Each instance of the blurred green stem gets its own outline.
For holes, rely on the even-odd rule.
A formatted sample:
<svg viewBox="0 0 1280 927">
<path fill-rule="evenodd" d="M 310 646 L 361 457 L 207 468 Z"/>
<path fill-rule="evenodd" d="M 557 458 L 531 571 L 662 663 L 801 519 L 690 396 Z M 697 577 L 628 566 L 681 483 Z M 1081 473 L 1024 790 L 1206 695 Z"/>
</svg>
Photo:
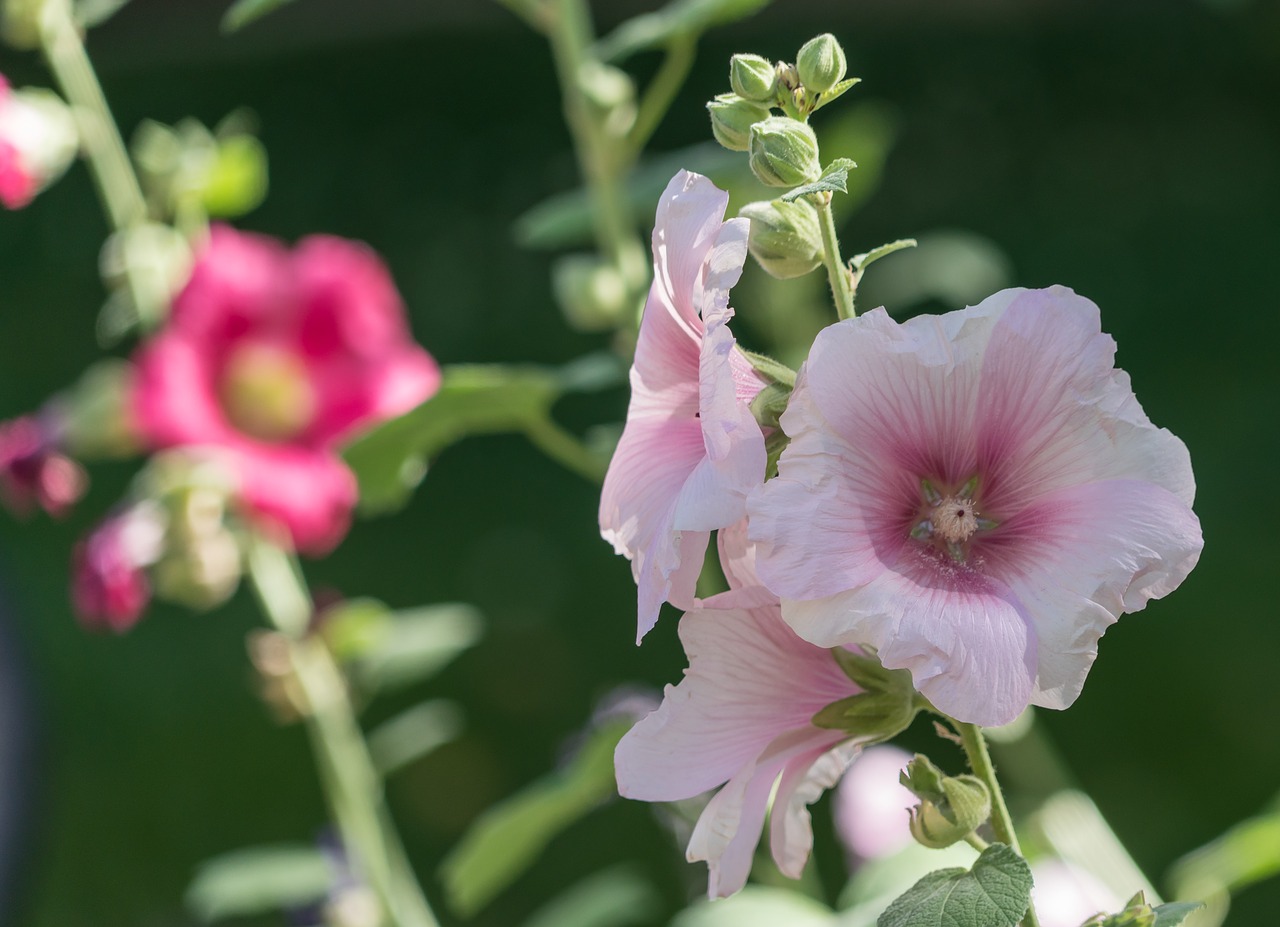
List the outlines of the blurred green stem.
<svg viewBox="0 0 1280 927">
<path fill-rule="evenodd" d="M 68 0 L 45 0 L 40 15 L 40 36 L 43 51 L 50 68 L 77 121 L 82 143 L 101 202 L 113 231 L 125 233 L 143 224 L 148 220 L 146 202 L 125 147 L 83 43 Z M 141 321 L 149 325 L 159 320 L 145 315 L 160 303 L 130 263 L 126 262 L 127 282 Z"/>
<path fill-rule="evenodd" d="M 667 45 L 662 64 L 646 88 L 640 103 L 635 121 L 627 137 L 629 163 L 634 163 L 665 115 L 689 74 L 695 57 L 696 39 L 690 35 L 679 35 Z"/>
<path fill-rule="evenodd" d="M 951 720 L 961 738 L 962 745 L 973 771 L 986 785 L 991 795 L 991 824 L 997 839 L 1021 855 L 1021 849 L 1003 793 L 1000 787 L 981 727 L 975 724 L 963 723 Z M 1033 904 L 1030 904 L 1022 922 L 1023 927 L 1040 927 Z"/>
<path fill-rule="evenodd" d="M 831 193 L 822 194 L 822 200 L 817 206 L 819 214 L 825 264 L 838 318 L 842 320 L 854 317 L 856 313 L 850 275 L 841 257 L 831 204 Z"/>
<path fill-rule="evenodd" d="M 647 263 L 643 247 L 629 217 L 622 177 L 630 161 L 625 139 L 611 137 L 587 98 L 583 84 L 587 64 L 593 60 L 590 51 L 593 35 L 589 9 L 584 0 L 549 0 L 546 29 L 562 91 L 565 115 L 594 208 L 594 223 L 597 242 L 608 261 L 617 268 L 628 288 L 638 296 L 647 282 Z"/>
<path fill-rule="evenodd" d="M 320 770 L 328 803 L 353 866 L 379 898 L 388 927 L 437 927 L 438 923 L 417 883 L 384 803 L 382 782 L 371 757 L 348 695 L 347 683 L 322 638 L 308 633 L 313 605 L 295 558 L 256 535 L 251 539 L 248 555 L 249 576 L 265 616 L 288 643 L 291 662 L 305 700 L 307 728 Z"/>
<path fill-rule="evenodd" d="M 530 441 L 549 457 L 592 482 L 600 484 L 603 480 L 608 461 L 592 451 L 575 436 L 545 416 L 527 426 L 525 432 Z"/>
</svg>

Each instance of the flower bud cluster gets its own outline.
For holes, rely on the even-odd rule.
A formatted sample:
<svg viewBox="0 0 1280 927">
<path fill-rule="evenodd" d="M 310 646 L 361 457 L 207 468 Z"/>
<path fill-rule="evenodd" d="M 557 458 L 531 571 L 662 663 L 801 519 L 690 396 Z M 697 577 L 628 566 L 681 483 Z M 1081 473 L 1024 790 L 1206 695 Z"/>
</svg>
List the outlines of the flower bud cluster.
<svg viewBox="0 0 1280 927">
<path fill-rule="evenodd" d="M 930 848 L 941 849 L 965 839 L 989 818 L 991 811 L 991 796 L 985 784 L 974 775 L 947 776 L 926 757 L 916 754 L 901 775 L 900 783 L 922 800 L 910 813 L 910 831 L 918 843 Z"/>
</svg>

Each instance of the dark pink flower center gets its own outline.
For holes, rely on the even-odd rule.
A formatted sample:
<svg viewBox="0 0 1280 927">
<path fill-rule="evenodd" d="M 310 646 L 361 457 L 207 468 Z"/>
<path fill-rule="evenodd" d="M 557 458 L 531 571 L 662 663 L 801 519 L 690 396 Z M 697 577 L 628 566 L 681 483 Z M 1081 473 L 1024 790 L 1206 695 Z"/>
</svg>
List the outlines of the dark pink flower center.
<svg viewBox="0 0 1280 927">
<path fill-rule="evenodd" d="M 317 412 L 317 399 L 304 362 L 298 355 L 281 347 L 257 343 L 250 343 L 236 348 L 224 364 L 219 386 L 219 395 L 224 412 L 233 427 L 251 437 L 270 442 L 285 442 L 297 437 L 310 426 Z"/>
<path fill-rule="evenodd" d="M 996 527 L 996 523 L 982 514 L 978 497 L 978 479 L 976 475 L 959 487 L 942 492 L 928 479 L 921 479 L 921 501 L 910 532 L 910 538 L 944 552 L 958 563 L 968 562 L 971 542 L 982 533 Z"/>
</svg>

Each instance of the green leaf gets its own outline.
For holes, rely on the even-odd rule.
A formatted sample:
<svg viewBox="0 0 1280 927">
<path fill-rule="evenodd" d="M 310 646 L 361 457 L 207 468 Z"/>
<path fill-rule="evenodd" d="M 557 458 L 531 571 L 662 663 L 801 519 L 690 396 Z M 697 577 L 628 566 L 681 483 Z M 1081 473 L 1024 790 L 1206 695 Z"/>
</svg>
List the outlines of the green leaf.
<svg viewBox="0 0 1280 927">
<path fill-rule="evenodd" d="M 818 100 L 810 112 L 815 112 L 837 99 L 854 86 L 862 81 L 860 78 L 855 77 L 842 80 L 825 93 L 821 94 Z"/>
<path fill-rule="evenodd" d="M 832 162 L 824 168 L 822 174 L 816 181 L 796 188 L 785 194 L 780 198 L 785 202 L 792 202 L 803 196 L 826 192 L 847 192 L 847 184 L 849 171 L 857 167 L 851 159 L 841 158 Z"/>
<path fill-rule="evenodd" d="M 347 447 L 344 456 L 359 482 L 361 510 L 367 514 L 393 510 L 403 505 L 426 473 L 428 461 L 451 444 L 472 435 L 528 431 L 546 420 L 557 397 L 575 385 L 558 371 L 550 368 L 476 365 L 446 367 L 439 391 L 419 407 L 376 428 Z"/>
<path fill-rule="evenodd" d="M 1200 902 L 1175 902 L 1157 905 L 1153 910 L 1156 915 L 1155 927 L 1177 927 L 1196 910 L 1206 906 Z"/>
<path fill-rule="evenodd" d="M 788 388 L 794 387 L 796 378 L 796 372 L 786 365 L 768 356 L 743 349 L 743 353 L 758 373 L 773 383 L 782 385 Z"/>
<path fill-rule="evenodd" d="M 619 866 L 590 875 L 541 907 L 524 923 L 523 927 L 623 927 L 657 921 L 662 902 L 657 892 L 639 873 L 627 866 Z"/>
<path fill-rule="evenodd" d="M 670 927 L 827 927 L 837 923 L 831 910 L 813 899 L 794 891 L 780 888 L 749 885 L 729 898 L 712 901 L 703 900 L 682 911 L 672 922 Z"/>
<path fill-rule="evenodd" d="M 755 13 L 768 4 L 771 0 L 674 0 L 662 9 L 625 21 L 595 45 L 594 52 L 601 61 L 618 62 L 638 52 L 661 47 L 678 38 L 695 36 L 714 26 L 743 19 Z"/>
<path fill-rule="evenodd" d="M 333 875 L 329 860 L 318 848 L 307 845 L 281 845 L 242 849 L 209 860 L 201 864 L 185 895 L 185 905 L 203 922 L 270 912 L 283 908 L 311 903 L 324 897 L 330 886 Z"/>
<path fill-rule="evenodd" d="M 445 861 L 440 872 L 454 912 L 464 918 L 470 918 L 517 878 L 539 857 L 548 843 L 564 829 L 615 794 L 613 750 L 630 725 L 629 721 L 609 724 L 594 731 L 566 769 L 539 779 L 518 793 L 484 811 Z"/>
<path fill-rule="evenodd" d="M 1280 807 L 1238 823 L 1216 839 L 1184 856 L 1174 864 L 1170 878 L 1180 897 L 1205 898 L 1222 891 L 1236 892 L 1252 884 L 1280 874 Z"/>
<path fill-rule="evenodd" d="M 224 32 L 235 32 L 257 19 L 292 1 L 293 0 L 237 0 L 227 11 L 224 15 L 220 26 Z"/>
<path fill-rule="evenodd" d="M 462 604 L 446 604 L 429 606 L 390 613 L 384 628 L 354 662 L 354 675 L 361 685 L 371 691 L 383 691 L 413 683 L 433 675 L 462 652 L 478 642 L 482 631 L 482 620 L 479 613 L 473 606 Z"/>
<path fill-rule="evenodd" d="M 860 272 L 867 266 L 879 259 L 900 250 L 917 246 L 917 241 L 913 239 L 902 239 L 879 246 L 866 253 L 855 255 L 849 262 L 855 272 Z"/>
<path fill-rule="evenodd" d="M 463 728 L 462 711 L 456 704 L 443 700 L 433 700 L 418 704 L 396 715 L 370 732 L 367 739 L 370 752 L 379 771 L 384 777 L 423 757 L 438 747 L 455 739 Z"/>
<path fill-rule="evenodd" d="M 938 870 L 924 877 L 888 907 L 876 922 L 879 927 L 1016 927 L 1029 906 L 1032 877 L 1027 863 L 1012 849 L 1002 844 L 992 844 L 983 851 L 970 870 L 956 869 Z"/>
<path fill-rule="evenodd" d="M 647 159 L 629 174 L 626 190 L 626 206 L 630 219 L 637 225 L 652 223 L 654 205 L 674 174 L 682 168 L 714 177 L 746 166 L 738 153 L 725 150 L 712 141 Z M 580 188 L 545 199 L 517 218 L 513 227 L 514 238 L 521 247 L 550 250 L 579 245 L 593 241 L 593 208 L 591 199 L 585 189 Z"/>
<path fill-rule="evenodd" d="M 74 8 L 75 16 L 78 22 L 85 28 L 95 27 L 105 22 L 127 4 L 131 0 L 78 0 Z"/>
</svg>

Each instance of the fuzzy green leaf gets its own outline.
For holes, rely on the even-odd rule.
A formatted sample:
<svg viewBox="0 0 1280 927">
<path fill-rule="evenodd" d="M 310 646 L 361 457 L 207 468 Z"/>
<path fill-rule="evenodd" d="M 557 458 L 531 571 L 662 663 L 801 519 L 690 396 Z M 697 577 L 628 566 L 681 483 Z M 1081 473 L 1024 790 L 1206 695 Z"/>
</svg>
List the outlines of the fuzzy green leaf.
<svg viewBox="0 0 1280 927">
<path fill-rule="evenodd" d="M 201 864 L 185 895 L 185 904 L 199 919 L 207 923 L 229 918 L 272 912 L 282 908 L 310 903 L 324 897 L 330 886 L 333 875 L 329 861 L 318 848 L 307 845 L 281 845 L 248 848 L 221 855 Z"/>
<path fill-rule="evenodd" d="M 616 63 L 638 52 L 661 47 L 678 38 L 695 36 L 712 27 L 743 19 L 753 14 L 768 4 L 771 0 L 673 0 L 661 9 L 625 21 L 597 43 L 593 51 L 600 60 Z"/>
<path fill-rule="evenodd" d="M 901 239 L 875 248 L 866 253 L 855 255 L 849 262 L 855 271 L 861 271 L 867 266 L 875 261 L 899 250 L 916 247 L 918 242 L 914 239 Z"/>
<path fill-rule="evenodd" d="M 1196 910 L 1205 907 L 1202 902 L 1174 902 L 1159 905 L 1153 908 L 1156 918 L 1154 927 L 1177 927 Z"/>
<path fill-rule="evenodd" d="M 1028 909 L 1033 879 L 1027 863 L 1012 849 L 1002 844 L 992 844 L 983 851 L 970 870 L 944 869 L 928 874 L 889 906 L 877 920 L 877 927 L 1015 927 Z"/>
<path fill-rule="evenodd" d="M 854 161 L 846 158 L 840 158 L 832 162 L 824 168 L 822 174 L 816 181 L 796 188 L 785 194 L 780 198 L 785 202 L 792 202 L 803 196 L 826 192 L 847 192 L 847 184 L 849 171 L 857 167 Z"/>
</svg>

